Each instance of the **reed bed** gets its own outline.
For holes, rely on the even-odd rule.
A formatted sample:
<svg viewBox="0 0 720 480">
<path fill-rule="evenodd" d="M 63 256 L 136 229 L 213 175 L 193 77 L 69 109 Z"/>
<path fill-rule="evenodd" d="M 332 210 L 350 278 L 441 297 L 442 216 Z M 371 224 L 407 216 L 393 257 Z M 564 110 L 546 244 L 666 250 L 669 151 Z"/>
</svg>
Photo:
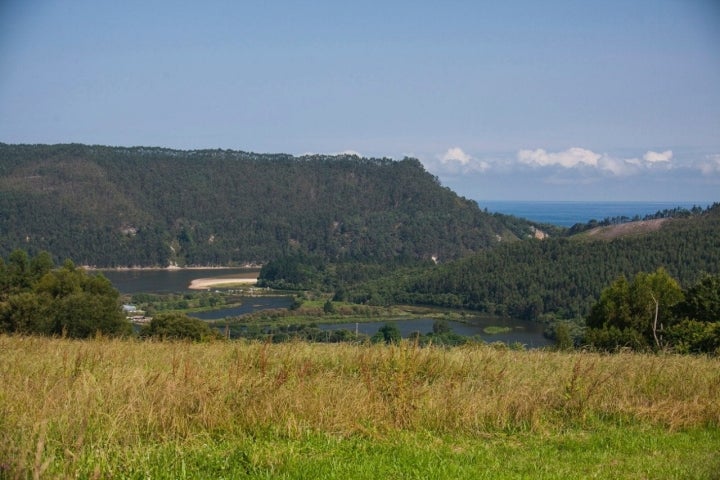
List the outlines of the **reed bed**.
<svg viewBox="0 0 720 480">
<path fill-rule="evenodd" d="M 429 432 L 479 437 L 494 432 L 549 432 L 601 422 L 640 424 L 671 430 L 720 427 L 720 362 L 717 358 L 626 353 L 609 355 L 581 352 L 517 351 L 488 346 L 453 348 L 419 348 L 407 342 L 396 346 L 338 344 L 221 342 L 206 344 L 99 339 L 84 341 L 30 337 L 0 336 L 0 477 L 25 476 L 17 472 L 33 472 L 39 477 L 54 462 L 71 464 L 87 456 L 88 451 L 120 451 L 169 442 L 181 443 L 269 435 L 295 439 L 318 432 L 340 438 L 359 437 L 381 438 L 394 432 Z"/>
</svg>

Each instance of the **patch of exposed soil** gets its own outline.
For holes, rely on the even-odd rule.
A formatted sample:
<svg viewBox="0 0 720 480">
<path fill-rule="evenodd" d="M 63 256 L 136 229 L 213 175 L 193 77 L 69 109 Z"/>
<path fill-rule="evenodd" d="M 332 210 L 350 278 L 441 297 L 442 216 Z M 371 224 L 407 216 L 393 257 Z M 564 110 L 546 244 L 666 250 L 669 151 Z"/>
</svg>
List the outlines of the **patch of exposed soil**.
<svg viewBox="0 0 720 480">
<path fill-rule="evenodd" d="M 664 223 L 670 219 L 665 218 L 660 219 L 646 220 L 615 225 L 597 227 L 586 232 L 585 235 L 594 239 L 611 240 L 622 237 L 637 235 L 653 232 L 659 230 Z"/>
</svg>

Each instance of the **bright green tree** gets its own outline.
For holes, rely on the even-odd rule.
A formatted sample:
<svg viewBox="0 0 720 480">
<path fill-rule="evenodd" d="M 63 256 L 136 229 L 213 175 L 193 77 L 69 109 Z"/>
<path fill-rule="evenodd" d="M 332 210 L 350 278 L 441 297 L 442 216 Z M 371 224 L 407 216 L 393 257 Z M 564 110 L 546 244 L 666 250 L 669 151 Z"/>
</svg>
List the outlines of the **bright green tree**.
<svg viewBox="0 0 720 480">
<path fill-rule="evenodd" d="M 675 351 L 682 353 L 711 353 L 720 354 L 720 275 L 711 276 L 707 275 L 685 292 L 685 299 L 676 306 L 676 315 L 683 320 L 669 328 L 667 335 Z"/>
<path fill-rule="evenodd" d="M 585 341 L 601 348 L 612 349 L 625 346 L 636 348 L 651 346 L 658 348 L 663 347 L 663 331 L 675 322 L 674 308 L 683 298 L 683 292 L 679 285 L 662 267 L 652 273 L 642 272 L 636 275 L 631 283 L 624 276 L 619 278 L 603 291 L 599 300 L 592 308 L 587 320 L 588 330 Z"/>
<path fill-rule="evenodd" d="M 41 254 L 30 260 L 24 252 L 19 251 L 11 253 L 8 294 L 5 301 L 0 302 L 0 327 L 4 331 L 31 334 L 62 335 L 77 338 L 84 338 L 99 333 L 106 335 L 125 335 L 131 333 L 132 329 L 131 325 L 121 312 L 119 293 L 103 275 L 90 275 L 82 269 L 78 269 L 71 261 L 66 261 L 61 268 L 51 269 L 51 260 L 48 254 Z"/>
</svg>

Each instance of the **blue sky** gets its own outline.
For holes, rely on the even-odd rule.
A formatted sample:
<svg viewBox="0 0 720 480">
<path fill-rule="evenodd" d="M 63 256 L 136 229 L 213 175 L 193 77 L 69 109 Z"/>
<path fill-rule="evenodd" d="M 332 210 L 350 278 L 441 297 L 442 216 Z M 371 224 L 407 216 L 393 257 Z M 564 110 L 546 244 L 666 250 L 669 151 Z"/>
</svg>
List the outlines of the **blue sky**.
<svg viewBox="0 0 720 480">
<path fill-rule="evenodd" d="M 141 145 L 186 149 L 218 148 L 294 154 L 356 152 L 365 156 L 416 157 L 446 186 L 473 199 L 720 201 L 720 3 L 714 0 L 502 1 L 360 1 L 205 1 L 7 0 L 0 2 L 0 141 L 7 143 L 81 143 L 128 146 Z"/>
</svg>

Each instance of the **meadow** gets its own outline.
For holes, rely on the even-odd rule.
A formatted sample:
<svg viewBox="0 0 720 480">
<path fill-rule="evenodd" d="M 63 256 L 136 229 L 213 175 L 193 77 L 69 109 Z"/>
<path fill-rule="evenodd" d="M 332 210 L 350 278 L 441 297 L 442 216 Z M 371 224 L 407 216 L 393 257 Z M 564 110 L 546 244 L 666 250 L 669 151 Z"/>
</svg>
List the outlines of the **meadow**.
<svg viewBox="0 0 720 480">
<path fill-rule="evenodd" d="M 455 348 L 419 347 L 405 341 L 399 345 L 228 342 L 196 343 L 108 339 L 76 340 L 40 337 L 0 336 L 0 478 L 716 478 L 720 478 L 720 359 L 711 357 L 662 354 L 519 351 L 489 344 Z"/>
</svg>

